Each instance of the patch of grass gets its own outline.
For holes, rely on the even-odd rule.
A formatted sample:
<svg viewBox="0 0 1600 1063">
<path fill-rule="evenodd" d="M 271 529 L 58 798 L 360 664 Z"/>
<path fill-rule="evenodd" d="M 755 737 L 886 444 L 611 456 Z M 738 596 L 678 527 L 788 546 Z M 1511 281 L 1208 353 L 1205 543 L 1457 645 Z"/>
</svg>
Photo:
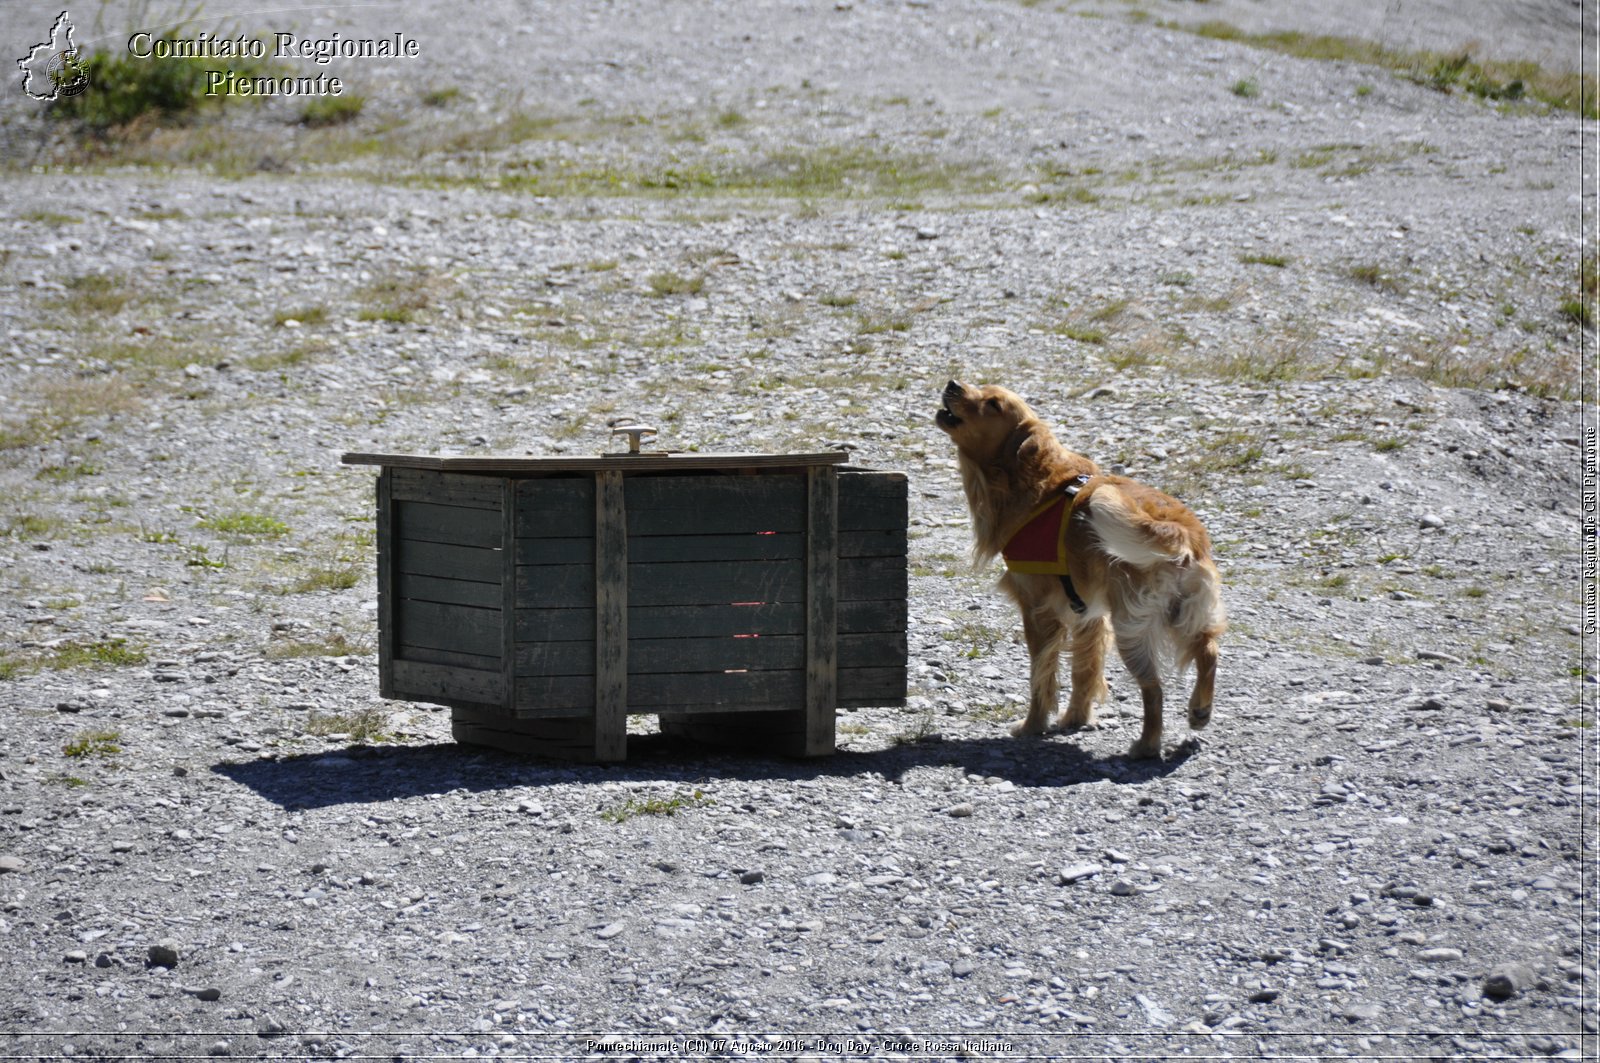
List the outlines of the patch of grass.
<svg viewBox="0 0 1600 1063">
<path fill-rule="evenodd" d="M 203 544 L 195 544 L 190 546 L 185 563 L 186 567 L 212 570 L 225 569 L 228 565 L 228 552 L 225 548 L 222 558 L 214 558 L 209 555 L 208 547 Z"/>
<path fill-rule="evenodd" d="M 91 729 L 78 732 L 61 747 L 64 755 L 75 758 L 101 757 L 102 758 L 114 756 L 122 752 L 120 732 L 106 729 Z"/>
<path fill-rule="evenodd" d="M 698 294 L 704 289 L 705 279 L 703 275 L 684 276 L 670 271 L 654 273 L 647 279 L 652 296 L 660 297 Z"/>
<path fill-rule="evenodd" d="M 818 302 L 822 305 L 839 308 L 845 308 L 853 306 L 859 301 L 855 295 L 835 293 L 828 293 L 818 297 Z"/>
<path fill-rule="evenodd" d="M 26 654 L 9 655 L 0 660 L 0 679 L 9 680 L 23 674 L 46 669 L 61 671 L 86 667 L 118 667 L 135 666 L 145 663 L 148 658 L 144 648 L 129 644 L 124 638 L 111 638 L 87 642 L 69 641 L 43 651 Z"/>
<path fill-rule="evenodd" d="M 290 532 L 289 526 L 281 520 L 262 514 L 245 512 L 237 512 L 208 517 L 198 522 L 197 527 L 213 531 L 225 536 L 238 539 L 255 538 L 281 538 Z"/>
<path fill-rule="evenodd" d="M 1366 263 L 1350 266 L 1346 274 L 1352 279 L 1371 287 L 1399 294 L 1405 292 L 1405 285 L 1401 280 L 1378 264 Z"/>
<path fill-rule="evenodd" d="M 365 97 L 359 94 L 332 96 L 318 96 L 304 106 L 300 114 L 300 123 L 309 127 L 318 128 L 348 124 L 360 116 L 366 102 Z"/>
<path fill-rule="evenodd" d="M 24 212 L 18 215 L 18 220 L 56 227 L 79 223 L 84 219 L 78 216 L 50 210 L 35 209 Z"/>
<path fill-rule="evenodd" d="M 1584 328 L 1594 328 L 1594 314 L 1590 300 L 1582 298 L 1571 298 L 1562 301 L 1559 308 L 1561 316 L 1565 319 Z"/>
<path fill-rule="evenodd" d="M 450 282 L 443 277 L 421 269 L 382 277 L 358 289 L 357 298 L 368 304 L 357 315 L 359 320 L 406 324 L 416 320 L 417 315 L 433 306 L 450 288 Z"/>
<path fill-rule="evenodd" d="M 138 58 L 125 49 L 117 52 L 99 49 L 84 58 L 90 83 L 89 89 L 77 95 L 58 99 L 44 112 L 53 119 L 71 121 L 100 135 L 117 128 L 134 134 L 160 125 L 187 124 L 204 110 L 249 97 L 228 94 L 226 84 L 217 84 L 217 95 L 206 95 L 214 72 L 235 72 L 241 80 L 261 76 L 278 76 L 287 71 L 280 65 L 250 58 Z M 177 41 L 176 30 L 151 43 Z"/>
<path fill-rule="evenodd" d="M 1230 87 L 1231 93 L 1242 98 L 1253 98 L 1259 96 L 1260 88 L 1258 82 L 1252 76 L 1235 81 Z"/>
<path fill-rule="evenodd" d="M 427 107 L 441 108 L 449 105 L 461 96 L 460 88 L 452 87 L 430 90 L 421 95 L 421 102 Z"/>
<path fill-rule="evenodd" d="M 134 294 L 126 278 L 119 275 L 98 273 L 72 277 L 64 282 L 68 293 L 55 304 L 75 316 L 105 315 L 110 317 L 121 311 L 133 298 Z"/>
<path fill-rule="evenodd" d="M 1374 441 L 1373 446 L 1375 451 L 1382 453 L 1394 452 L 1403 449 L 1407 441 L 1398 437 L 1383 437 Z"/>
<path fill-rule="evenodd" d="M 1413 81 L 1446 92 L 1461 89 L 1486 99 L 1505 100 L 1532 98 L 1590 119 L 1600 118 L 1595 78 L 1572 72 L 1546 69 L 1531 61 L 1501 61 L 1482 58 L 1469 51 L 1449 53 L 1395 48 L 1367 39 L 1286 31 L 1252 33 L 1225 21 L 1213 20 L 1190 26 L 1168 21 L 1159 23 L 1165 28 L 1181 30 L 1214 39 L 1227 40 L 1303 58 L 1361 63 L 1388 68 Z M 1360 86 L 1357 95 L 1368 95 L 1371 86 Z"/>
<path fill-rule="evenodd" d="M 1287 267 L 1291 260 L 1287 256 L 1270 253 L 1243 253 L 1238 256 L 1238 260 L 1245 264 L 1260 264 L 1280 268 Z"/>
<path fill-rule="evenodd" d="M 858 335 L 872 335 L 893 332 L 905 332 L 911 329 L 911 320 L 904 315 L 886 314 L 884 315 L 862 315 L 857 330 Z"/>
<path fill-rule="evenodd" d="M 35 479 L 55 483 L 68 483 L 84 477 L 97 475 L 102 471 L 99 467 L 87 461 L 70 461 L 64 464 L 44 466 L 35 475 Z"/>
<path fill-rule="evenodd" d="M 325 324 L 331 319 L 327 307 L 317 304 L 281 311 L 274 314 L 273 323 L 277 328 L 294 325 L 317 326 Z"/>
<path fill-rule="evenodd" d="M 1080 343 L 1095 345 L 1102 345 L 1106 343 L 1107 337 L 1106 333 L 1100 329 L 1069 323 L 1065 323 L 1055 327 L 1052 331 Z"/>
<path fill-rule="evenodd" d="M 371 653 L 371 647 L 365 643 L 350 640 L 343 632 L 334 632 L 329 635 L 313 639 L 293 639 L 277 640 L 268 644 L 264 654 L 266 658 L 275 660 L 314 657 L 362 656 Z"/>
<path fill-rule="evenodd" d="M 686 809 L 710 806 L 715 802 L 700 790 L 696 789 L 686 794 L 675 794 L 670 797 L 631 798 L 620 804 L 601 810 L 600 817 L 603 821 L 614 824 L 620 824 L 638 816 L 672 816 Z"/>
<path fill-rule="evenodd" d="M 354 741 L 382 742 L 389 737 L 387 714 L 377 706 L 366 706 L 356 710 L 339 713 L 312 712 L 301 729 L 307 734 L 318 736 L 343 735 Z"/>
<path fill-rule="evenodd" d="M 1187 287 L 1193 284 L 1195 280 L 1194 275 L 1187 271 L 1177 271 L 1164 274 L 1159 278 L 1160 284 L 1179 287 Z"/>
</svg>

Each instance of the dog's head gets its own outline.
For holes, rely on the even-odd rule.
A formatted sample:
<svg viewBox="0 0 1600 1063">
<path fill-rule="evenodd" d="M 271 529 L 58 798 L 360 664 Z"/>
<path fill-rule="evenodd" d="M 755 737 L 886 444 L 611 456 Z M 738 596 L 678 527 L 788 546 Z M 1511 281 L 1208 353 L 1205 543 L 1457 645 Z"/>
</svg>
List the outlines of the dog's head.
<svg viewBox="0 0 1600 1063">
<path fill-rule="evenodd" d="M 1026 403 L 1013 392 L 998 386 L 975 387 L 951 380 L 942 392 L 942 405 L 935 415 L 935 422 L 953 441 L 963 456 L 985 468 L 1010 466 L 1044 426 Z"/>
</svg>

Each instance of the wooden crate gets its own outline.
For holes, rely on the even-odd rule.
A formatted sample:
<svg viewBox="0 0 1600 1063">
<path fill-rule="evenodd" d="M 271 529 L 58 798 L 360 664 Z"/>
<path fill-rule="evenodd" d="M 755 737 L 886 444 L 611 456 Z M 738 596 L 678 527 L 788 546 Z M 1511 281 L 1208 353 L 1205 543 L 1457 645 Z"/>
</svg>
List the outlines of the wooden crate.
<svg viewBox="0 0 1600 1063">
<path fill-rule="evenodd" d="M 805 455 L 617 455 L 595 458 L 441 458 L 346 453 L 345 463 L 378 465 L 377 508 L 380 687 L 384 697 L 448 705 L 457 741 L 588 760 L 623 760 L 628 714 L 658 714 L 663 730 L 801 755 L 832 753 L 837 707 L 904 704 L 906 689 L 906 476 L 844 467 L 843 453 Z"/>
</svg>

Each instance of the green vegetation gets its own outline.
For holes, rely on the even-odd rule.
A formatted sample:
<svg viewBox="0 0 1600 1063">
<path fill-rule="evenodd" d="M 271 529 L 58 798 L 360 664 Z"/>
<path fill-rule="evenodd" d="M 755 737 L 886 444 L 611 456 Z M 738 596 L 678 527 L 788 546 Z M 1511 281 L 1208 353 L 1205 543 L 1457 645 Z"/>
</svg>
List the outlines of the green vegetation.
<svg viewBox="0 0 1600 1063">
<path fill-rule="evenodd" d="M 1349 268 L 1348 274 L 1352 279 L 1372 287 L 1397 294 L 1404 293 L 1405 284 L 1393 274 L 1376 264 L 1357 264 Z"/>
<path fill-rule="evenodd" d="M 0 655 L 0 681 L 43 669 L 66 670 L 83 667 L 134 666 L 147 662 L 147 654 L 142 648 L 129 644 L 124 638 L 112 638 L 86 642 L 68 641 L 43 651 Z"/>
<path fill-rule="evenodd" d="M 1470 49 L 1452 53 L 1399 49 L 1366 39 L 1285 31 L 1253 34 L 1225 21 L 1213 20 L 1190 26 L 1174 22 L 1159 23 L 1165 28 L 1185 31 L 1214 39 L 1233 41 L 1302 58 L 1352 62 L 1386 67 L 1413 81 L 1446 93 L 1459 88 L 1484 99 L 1507 100 L 1531 98 L 1590 119 L 1600 118 L 1594 77 L 1546 69 L 1531 61 L 1498 61 L 1477 57 Z M 1359 86 L 1356 94 L 1367 95 L 1370 86 Z"/>
<path fill-rule="evenodd" d="M 233 71 L 241 79 L 284 74 L 284 69 L 270 62 L 248 58 L 139 58 L 124 49 L 113 52 L 99 48 L 83 60 L 90 82 L 90 90 L 55 101 L 46 113 L 54 119 L 72 121 L 95 133 L 191 122 L 204 109 L 244 98 L 223 90 L 214 95 L 206 94 L 211 73 Z M 170 42 L 176 39 L 175 31 L 157 39 Z"/>
<path fill-rule="evenodd" d="M 326 713 L 312 712 L 302 728 L 305 734 L 320 736 L 342 735 L 353 741 L 383 742 L 389 737 L 387 714 L 377 706 L 367 706 L 360 709 L 339 713 Z"/>
<path fill-rule="evenodd" d="M 134 297 L 125 278 L 111 274 L 87 274 L 67 279 L 65 285 L 68 294 L 59 300 L 55 305 L 76 317 L 95 315 L 114 315 L 122 310 Z"/>
<path fill-rule="evenodd" d="M 420 269 L 380 278 L 358 290 L 357 298 L 369 304 L 357 314 L 359 320 L 405 324 L 413 322 L 421 312 L 431 307 L 450 287 L 450 282 L 445 278 Z"/>
<path fill-rule="evenodd" d="M 1078 342 L 1094 345 L 1103 345 L 1108 338 L 1104 330 L 1068 323 L 1053 328 L 1056 333 Z"/>
<path fill-rule="evenodd" d="M 300 121 L 303 125 L 314 128 L 342 125 L 352 122 L 361 114 L 365 104 L 365 97 L 358 94 L 316 97 L 301 110 Z"/>
<path fill-rule="evenodd" d="M 685 809 L 709 806 L 715 802 L 698 789 L 686 794 L 676 794 L 670 797 L 654 797 L 643 799 L 631 798 L 621 804 L 602 810 L 599 817 L 608 823 L 619 824 L 641 815 L 672 816 Z"/>
<path fill-rule="evenodd" d="M 705 279 L 704 275 L 685 276 L 672 272 L 658 272 L 647 278 L 652 295 L 658 297 L 699 294 L 704 289 Z"/>
<path fill-rule="evenodd" d="M 203 518 L 196 526 L 235 539 L 258 538 L 281 538 L 289 533 L 290 527 L 280 520 L 263 514 L 238 512 Z"/>
<path fill-rule="evenodd" d="M 62 464 L 45 466 L 35 474 L 35 479 L 55 483 L 67 483 L 85 477 L 97 475 L 102 471 L 99 467 L 87 461 L 77 460 Z"/>
<path fill-rule="evenodd" d="M 266 646 L 264 657 L 275 660 L 314 657 L 362 656 L 372 652 L 370 647 L 363 643 L 351 641 L 343 632 L 334 632 L 326 636 L 315 639 L 298 639 L 273 641 Z"/>
<path fill-rule="evenodd" d="M 429 90 L 422 95 L 421 102 L 426 106 L 438 108 L 444 107 L 458 99 L 461 95 L 459 88 L 451 86 L 446 88 Z"/>
<path fill-rule="evenodd" d="M 273 322 L 276 327 L 283 327 L 292 323 L 305 326 L 319 326 L 327 323 L 331 317 L 326 306 L 317 304 L 281 311 L 274 315 Z"/>
<path fill-rule="evenodd" d="M 1280 268 L 1286 267 L 1290 261 L 1288 257 L 1279 254 L 1261 253 L 1243 253 L 1237 257 L 1242 264 L 1260 264 Z"/>
<path fill-rule="evenodd" d="M 120 745 L 120 733 L 114 730 L 92 729 L 78 732 L 62 746 L 63 754 L 69 757 L 79 758 L 96 757 L 112 757 L 123 751 Z"/>
<path fill-rule="evenodd" d="M 1260 91 L 1259 85 L 1254 78 L 1242 78 L 1233 83 L 1230 90 L 1233 94 L 1242 98 L 1253 98 L 1259 95 Z"/>
</svg>

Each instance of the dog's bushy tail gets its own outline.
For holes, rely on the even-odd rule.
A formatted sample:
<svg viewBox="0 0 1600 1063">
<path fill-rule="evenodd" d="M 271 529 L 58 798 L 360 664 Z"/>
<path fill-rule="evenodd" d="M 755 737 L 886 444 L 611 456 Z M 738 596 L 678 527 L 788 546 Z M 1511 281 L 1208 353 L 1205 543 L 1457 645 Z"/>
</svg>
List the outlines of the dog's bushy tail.
<svg viewBox="0 0 1600 1063">
<path fill-rule="evenodd" d="M 1104 550 L 1118 560 L 1143 569 L 1165 563 L 1185 563 L 1194 559 L 1194 550 L 1187 529 L 1173 521 L 1153 519 L 1138 510 L 1116 486 L 1107 485 L 1096 490 L 1091 497 L 1088 519 Z"/>
</svg>

